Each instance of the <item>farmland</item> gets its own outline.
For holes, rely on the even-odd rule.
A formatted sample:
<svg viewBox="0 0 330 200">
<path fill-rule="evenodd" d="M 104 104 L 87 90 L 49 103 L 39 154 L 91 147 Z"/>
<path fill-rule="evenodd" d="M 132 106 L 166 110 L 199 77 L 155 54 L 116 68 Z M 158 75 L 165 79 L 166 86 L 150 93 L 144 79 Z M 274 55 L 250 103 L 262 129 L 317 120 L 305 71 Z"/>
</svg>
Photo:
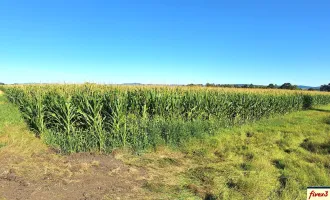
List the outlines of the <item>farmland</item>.
<svg viewBox="0 0 330 200">
<path fill-rule="evenodd" d="M 73 152 L 90 151 L 110 152 L 114 148 L 127 147 L 137 150 L 155 147 L 159 145 L 179 145 L 193 137 L 202 137 L 206 135 L 211 135 L 219 128 L 234 126 L 272 116 L 310 108 L 314 106 L 330 103 L 330 95 L 319 93 L 296 92 L 269 90 L 240 90 L 170 87 L 127 87 L 86 84 L 84 85 L 60 85 L 26 86 L 9 87 L 5 89 L 10 101 L 18 105 L 25 119 L 37 136 L 43 137 L 48 144 L 62 152 L 69 153 Z"/>
<path fill-rule="evenodd" d="M 320 92 L 250 89 L 235 89 L 192 87 L 140 86 L 111 86 L 91 84 L 82 85 L 42 85 L 6 86 L 1 88 L 8 97 L 1 102 L 11 105 L 10 109 L 18 108 L 25 122 L 36 137 L 28 139 L 45 149 L 49 147 L 55 152 L 74 155 L 78 152 L 95 152 L 99 154 L 112 155 L 126 164 L 139 170 L 143 169 L 148 176 L 145 183 L 141 186 L 145 191 L 138 194 L 153 199 L 198 199 L 202 198 L 239 199 L 267 199 L 290 199 L 305 196 L 305 187 L 312 185 L 329 185 L 329 139 L 330 133 L 329 115 L 330 94 Z M 23 176 L 34 160 L 30 160 L 15 168 Z M 42 157 L 50 165 L 58 159 L 53 153 L 41 153 Z M 62 179 L 66 165 L 52 172 Z M 2 115 L 0 122 L 9 120 L 14 112 L 10 111 Z M 23 123 L 18 114 L 10 126 Z M 12 139 L 13 147 L 21 145 L 19 140 Z M 5 146 L 2 150 L 8 152 L 14 151 Z M 95 162 L 87 167 L 94 168 Z M 6 121 L 2 127 L 8 128 Z M 37 166 L 35 170 L 43 171 Z M 3 138 L 11 138 L 9 134 Z M 124 178 L 130 180 L 129 175 Z M 11 144 L 7 141 L 3 144 Z M 48 147 L 43 146 L 44 142 Z"/>
</svg>

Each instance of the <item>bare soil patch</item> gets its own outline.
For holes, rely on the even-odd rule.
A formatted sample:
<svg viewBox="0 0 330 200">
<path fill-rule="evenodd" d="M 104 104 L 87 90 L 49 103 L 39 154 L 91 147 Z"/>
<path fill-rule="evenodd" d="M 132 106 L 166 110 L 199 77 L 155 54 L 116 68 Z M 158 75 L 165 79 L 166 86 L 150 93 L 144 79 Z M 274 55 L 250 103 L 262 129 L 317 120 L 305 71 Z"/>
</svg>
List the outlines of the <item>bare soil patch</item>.
<svg viewBox="0 0 330 200">
<path fill-rule="evenodd" d="M 29 169 L 23 172 L 20 166 L 24 163 L 24 158 L 17 157 L 13 158 L 8 157 L 3 159 L 0 165 L 0 197 L 7 199 L 27 199 L 54 200 L 62 199 L 85 200 L 91 199 L 95 200 L 100 199 L 145 199 L 146 193 L 140 188 L 145 184 L 146 174 L 143 169 L 126 165 L 123 162 L 116 159 L 111 155 L 102 155 L 87 153 L 80 153 L 67 156 L 63 156 L 53 164 L 58 166 L 59 170 L 52 170 L 49 166 L 42 168 Z M 48 166 L 50 161 L 48 157 L 35 158 L 36 162 L 41 165 L 46 161 Z M 5 160 L 13 163 L 9 166 Z"/>
</svg>

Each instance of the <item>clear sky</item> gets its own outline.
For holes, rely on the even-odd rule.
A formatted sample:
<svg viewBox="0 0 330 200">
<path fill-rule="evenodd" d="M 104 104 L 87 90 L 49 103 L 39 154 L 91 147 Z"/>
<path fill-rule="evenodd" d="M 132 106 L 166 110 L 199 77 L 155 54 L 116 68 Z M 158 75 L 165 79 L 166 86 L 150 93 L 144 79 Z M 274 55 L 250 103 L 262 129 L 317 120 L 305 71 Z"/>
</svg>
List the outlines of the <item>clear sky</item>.
<svg viewBox="0 0 330 200">
<path fill-rule="evenodd" d="M 240 0 L 213 0 L 117 0 L 0 0 L 0 82 L 10 83 L 39 82 L 67 82 L 130 83 L 134 82 L 163 84 L 212 83 L 246 83 L 261 84 L 290 82 L 296 84 L 316 86 L 330 82 L 330 0 Z"/>
</svg>

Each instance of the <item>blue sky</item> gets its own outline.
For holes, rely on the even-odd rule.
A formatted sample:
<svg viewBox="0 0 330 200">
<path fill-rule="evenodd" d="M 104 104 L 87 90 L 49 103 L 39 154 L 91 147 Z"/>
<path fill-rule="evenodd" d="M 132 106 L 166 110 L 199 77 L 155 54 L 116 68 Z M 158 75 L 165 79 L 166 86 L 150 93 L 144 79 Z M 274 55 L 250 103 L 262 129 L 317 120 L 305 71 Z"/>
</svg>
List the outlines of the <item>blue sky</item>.
<svg viewBox="0 0 330 200">
<path fill-rule="evenodd" d="M 0 0 L 0 82 L 10 83 L 39 82 L 65 82 L 70 83 L 87 81 L 102 83 L 130 83 L 135 82 L 165 84 L 210 83 L 246 83 L 261 84 L 290 82 L 296 84 L 316 86 L 330 82 L 330 1 L 312 0 L 308 1 L 300 0 L 248 0 L 231 0 L 225 1 L 195 0 L 120 0 L 116 1 L 108 0 Z"/>
</svg>

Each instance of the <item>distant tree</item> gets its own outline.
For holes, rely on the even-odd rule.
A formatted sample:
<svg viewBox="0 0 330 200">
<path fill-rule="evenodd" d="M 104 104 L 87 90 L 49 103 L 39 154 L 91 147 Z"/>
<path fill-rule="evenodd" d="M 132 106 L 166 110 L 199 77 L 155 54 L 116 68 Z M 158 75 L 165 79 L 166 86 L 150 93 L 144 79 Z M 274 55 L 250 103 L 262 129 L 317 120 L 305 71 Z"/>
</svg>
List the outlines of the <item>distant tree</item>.
<svg viewBox="0 0 330 200">
<path fill-rule="evenodd" d="M 316 91 L 316 89 L 314 88 L 308 88 L 308 91 Z"/>
<path fill-rule="evenodd" d="M 4 83 L 0 82 L 0 85 L 6 85 Z"/>
<path fill-rule="evenodd" d="M 236 85 L 228 84 L 222 84 L 218 87 L 234 88 L 235 86 Z"/>
<path fill-rule="evenodd" d="M 330 83 L 327 85 L 323 85 L 320 87 L 320 91 L 325 91 L 330 92 Z"/>
<path fill-rule="evenodd" d="M 270 84 L 266 87 L 272 89 L 277 88 L 277 86 L 271 83 L 272 84 Z"/>
<path fill-rule="evenodd" d="M 202 87 L 204 85 L 202 84 L 196 84 L 190 83 L 192 84 L 187 84 L 187 86 L 197 86 Z"/>
<path fill-rule="evenodd" d="M 297 85 L 293 85 L 290 83 L 285 83 L 278 88 L 282 89 L 297 90 L 299 89 Z"/>
<path fill-rule="evenodd" d="M 281 88 L 279 89 L 291 89 L 292 87 L 291 83 L 285 83 L 279 87 Z"/>
<path fill-rule="evenodd" d="M 206 83 L 206 87 L 215 87 L 215 84 L 213 83 Z"/>
</svg>

